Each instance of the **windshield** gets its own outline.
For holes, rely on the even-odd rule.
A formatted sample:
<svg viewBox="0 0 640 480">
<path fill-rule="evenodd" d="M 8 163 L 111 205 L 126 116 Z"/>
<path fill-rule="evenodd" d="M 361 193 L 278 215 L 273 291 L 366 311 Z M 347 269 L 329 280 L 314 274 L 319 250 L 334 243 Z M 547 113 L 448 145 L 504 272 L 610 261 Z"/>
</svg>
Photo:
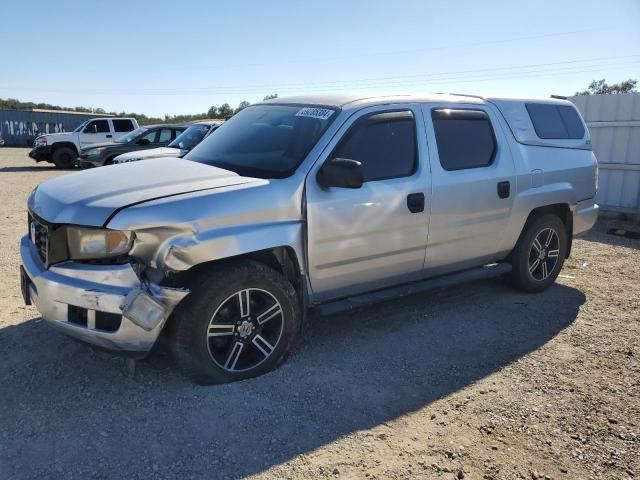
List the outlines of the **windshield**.
<svg viewBox="0 0 640 480">
<path fill-rule="evenodd" d="M 321 107 L 268 104 L 247 107 L 219 127 L 216 132 L 205 139 L 183 158 L 229 170 L 244 176 L 252 176 L 262 178 L 285 178 L 292 174 L 331 123 L 336 116 L 337 110 Z"/>
<path fill-rule="evenodd" d="M 84 129 L 84 128 L 87 124 L 90 121 L 88 120 L 82 123 L 77 127 L 72 131 L 74 132 L 79 132 Z"/>
<path fill-rule="evenodd" d="M 168 147 L 190 150 L 203 140 L 206 134 L 210 130 L 210 125 L 191 125 L 182 133 L 171 142 Z"/>
<path fill-rule="evenodd" d="M 129 143 L 136 139 L 137 137 L 147 130 L 147 128 L 141 127 L 128 133 L 116 139 L 115 142 L 120 143 Z"/>
</svg>

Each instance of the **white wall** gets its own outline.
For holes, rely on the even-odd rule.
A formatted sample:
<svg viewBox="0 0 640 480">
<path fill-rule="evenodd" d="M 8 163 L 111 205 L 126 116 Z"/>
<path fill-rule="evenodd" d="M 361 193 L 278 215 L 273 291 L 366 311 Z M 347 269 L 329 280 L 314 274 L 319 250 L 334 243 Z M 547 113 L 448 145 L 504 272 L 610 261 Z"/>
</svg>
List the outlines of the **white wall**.
<svg viewBox="0 0 640 480">
<path fill-rule="evenodd" d="M 640 93 L 624 94 L 577 96 L 568 98 L 574 103 L 585 119 L 591 134 L 594 152 L 599 162 L 600 174 L 597 201 L 603 210 L 640 214 Z"/>
</svg>

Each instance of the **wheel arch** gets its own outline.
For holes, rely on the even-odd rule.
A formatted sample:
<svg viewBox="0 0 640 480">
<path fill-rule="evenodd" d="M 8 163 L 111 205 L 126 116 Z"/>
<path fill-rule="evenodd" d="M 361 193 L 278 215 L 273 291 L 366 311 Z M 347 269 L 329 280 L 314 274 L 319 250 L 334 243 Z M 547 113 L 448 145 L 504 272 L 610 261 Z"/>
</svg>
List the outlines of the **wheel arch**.
<svg viewBox="0 0 640 480">
<path fill-rule="evenodd" d="M 73 142 L 67 141 L 64 141 L 60 142 L 56 142 L 51 145 L 51 153 L 53 156 L 53 153 L 57 150 L 62 147 L 66 147 L 70 148 L 77 154 L 78 154 L 78 150 L 76 146 Z"/>
<path fill-rule="evenodd" d="M 573 232 L 573 215 L 569 203 L 554 203 L 537 207 L 531 210 L 522 228 L 519 239 L 524 235 L 528 227 L 534 219 L 546 214 L 553 214 L 560 218 L 564 225 L 567 235 L 567 244 L 566 259 L 570 256 L 572 246 Z"/>
<path fill-rule="evenodd" d="M 305 307 L 308 302 L 308 289 L 302 265 L 294 248 L 287 245 L 281 245 L 251 252 L 244 253 L 218 259 L 201 262 L 184 271 L 169 274 L 173 284 L 180 285 L 187 285 L 194 279 L 205 273 L 227 265 L 247 260 L 259 262 L 275 270 L 286 278 L 293 286 L 300 302 L 301 307 Z"/>
</svg>

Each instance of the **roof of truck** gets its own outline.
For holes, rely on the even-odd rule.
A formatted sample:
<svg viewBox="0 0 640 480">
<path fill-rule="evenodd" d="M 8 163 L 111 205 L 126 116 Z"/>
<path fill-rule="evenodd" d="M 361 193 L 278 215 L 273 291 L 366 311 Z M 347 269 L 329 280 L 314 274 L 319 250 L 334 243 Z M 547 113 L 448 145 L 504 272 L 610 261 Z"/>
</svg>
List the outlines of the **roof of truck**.
<svg viewBox="0 0 640 480">
<path fill-rule="evenodd" d="M 553 98 L 518 97 L 498 96 L 483 97 L 479 95 L 451 93 L 433 93 L 429 94 L 411 94 L 401 95 L 397 94 L 365 95 L 336 94 L 324 95 L 305 95 L 277 98 L 268 100 L 262 103 L 315 105 L 340 108 L 363 107 L 361 106 L 395 103 L 409 103 L 413 102 L 420 103 L 438 102 L 482 104 L 487 102 L 514 103 L 531 102 L 557 104 L 571 104 L 568 100 Z"/>
<path fill-rule="evenodd" d="M 321 95 L 306 95 L 277 98 L 265 101 L 264 103 L 315 105 L 340 108 L 393 103 L 400 103 L 442 101 L 457 103 L 476 103 L 474 104 L 486 103 L 482 97 L 471 95 L 443 94 L 435 93 L 437 94 L 411 95 L 353 95 L 343 94 Z"/>
<path fill-rule="evenodd" d="M 496 96 L 487 97 L 452 93 L 436 93 L 432 94 L 408 95 L 347 95 L 343 94 L 323 95 L 305 95 L 272 99 L 263 102 L 269 104 L 311 105 L 319 107 L 340 108 L 344 110 L 353 110 L 370 106 L 409 103 L 440 103 L 463 104 L 490 104 L 497 107 L 508 124 L 518 142 L 529 145 L 550 146 L 573 148 L 591 149 L 590 135 L 583 120 L 584 134 L 581 139 L 542 139 L 538 137 L 527 109 L 527 105 L 532 103 L 571 106 L 575 108 L 569 100 L 555 98 L 535 98 Z"/>
</svg>

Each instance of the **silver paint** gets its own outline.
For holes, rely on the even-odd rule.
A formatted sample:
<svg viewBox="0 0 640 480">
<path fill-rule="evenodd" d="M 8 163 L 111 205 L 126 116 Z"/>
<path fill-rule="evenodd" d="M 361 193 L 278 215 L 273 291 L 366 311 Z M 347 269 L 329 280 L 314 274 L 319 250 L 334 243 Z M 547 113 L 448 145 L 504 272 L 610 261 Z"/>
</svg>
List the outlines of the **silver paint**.
<svg viewBox="0 0 640 480">
<path fill-rule="evenodd" d="M 340 113 L 291 177 L 280 179 L 245 178 L 218 168 L 179 159 L 164 159 L 118 165 L 68 175 L 42 184 L 30 197 L 29 208 L 46 221 L 99 226 L 136 232 L 131 255 L 138 262 L 165 274 L 187 270 L 199 264 L 281 246 L 294 252 L 307 287 L 311 305 L 394 284 L 503 260 L 515 245 L 531 210 L 548 204 L 567 204 L 572 209 L 575 234 L 588 230 L 596 220 L 598 207 L 594 204 L 596 159 L 586 149 L 530 145 L 526 122 L 499 108 L 518 110 L 523 102 L 453 95 L 383 97 L 324 96 L 273 100 L 266 103 L 314 104 L 340 108 Z M 409 177 L 364 183 L 361 189 L 320 188 L 315 174 L 353 122 L 366 113 L 400 108 L 413 110 L 418 134 L 419 168 Z M 110 337 L 86 332 L 80 334 L 64 320 L 63 307 L 68 303 L 118 313 L 122 298 L 133 288 L 139 288 L 140 280 L 130 267 L 94 267 L 70 262 L 44 270 L 27 269 L 38 289 L 40 310 L 46 319 L 89 342 L 123 348 L 149 349 L 160 330 L 149 332 L 123 320 L 122 332 Z M 441 168 L 429 111 L 433 108 L 470 108 L 484 110 L 491 119 L 499 148 L 495 161 L 490 167 L 451 172 Z M 186 294 L 149 285 L 150 292 L 171 308 Z M 406 195 L 419 192 L 425 195 L 425 212 L 410 214 L 406 207 Z M 495 191 L 499 181 L 511 182 L 511 196 L 500 200 Z M 21 249 L 25 266 L 30 263 L 30 243 L 25 236 Z M 85 288 L 89 276 L 95 280 L 92 288 Z"/>
</svg>

